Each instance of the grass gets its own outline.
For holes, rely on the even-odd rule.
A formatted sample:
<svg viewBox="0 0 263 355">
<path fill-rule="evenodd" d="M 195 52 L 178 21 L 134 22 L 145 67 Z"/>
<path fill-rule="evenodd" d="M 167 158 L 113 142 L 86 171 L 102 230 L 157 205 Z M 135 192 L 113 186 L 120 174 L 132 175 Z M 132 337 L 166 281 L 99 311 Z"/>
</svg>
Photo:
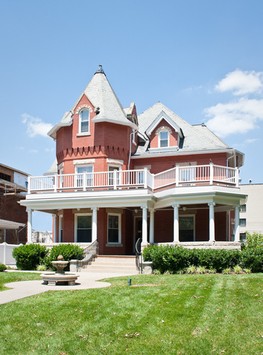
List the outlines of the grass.
<svg viewBox="0 0 263 355">
<path fill-rule="evenodd" d="M 36 273 L 24 272 L 1 272 L 0 275 L 0 291 L 5 291 L 3 290 L 9 289 L 4 285 L 7 283 L 18 281 L 22 281 L 33 280 L 41 279 L 40 274 Z"/>
<path fill-rule="evenodd" d="M 127 278 L 111 279 L 112 287 L 103 289 L 72 291 L 61 291 L 49 292 L 0 306 L 1 311 L 0 326 L 0 354 L 56 354 L 60 355 L 81 354 L 200 354 L 239 354 L 261 355 L 263 350 L 262 307 L 262 274 L 252 274 L 250 275 L 140 275 L 132 277 L 132 286 L 128 286 Z"/>
</svg>

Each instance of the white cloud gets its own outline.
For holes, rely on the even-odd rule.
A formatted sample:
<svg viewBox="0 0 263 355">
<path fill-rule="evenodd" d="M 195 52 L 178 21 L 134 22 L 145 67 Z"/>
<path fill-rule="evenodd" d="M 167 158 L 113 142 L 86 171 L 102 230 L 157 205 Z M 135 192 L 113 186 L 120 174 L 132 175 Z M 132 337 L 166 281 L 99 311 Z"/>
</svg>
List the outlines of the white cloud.
<svg viewBox="0 0 263 355">
<path fill-rule="evenodd" d="M 221 137 L 225 137 L 230 134 L 245 133 L 256 128 L 259 122 L 263 120 L 263 99 L 246 99 L 242 98 L 236 101 L 227 103 L 220 103 L 214 106 L 205 109 L 204 111 L 206 116 L 211 117 L 206 123 L 209 129 L 210 129 L 216 134 Z"/>
<path fill-rule="evenodd" d="M 24 114 L 22 114 L 22 121 L 26 126 L 27 130 L 27 134 L 31 137 L 34 137 L 39 135 L 42 136 L 47 137 L 47 132 L 52 128 L 52 124 L 43 122 L 40 118 L 32 116 L 26 113 Z"/>
<path fill-rule="evenodd" d="M 248 94 L 261 92 L 263 85 L 263 72 L 247 71 L 242 71 L 237 69 L 234 71 L 229 73 L 216 85 L 215 89 L 221 92 L 232 91 L 234 95 L 239 96 Z"/>
</svg>

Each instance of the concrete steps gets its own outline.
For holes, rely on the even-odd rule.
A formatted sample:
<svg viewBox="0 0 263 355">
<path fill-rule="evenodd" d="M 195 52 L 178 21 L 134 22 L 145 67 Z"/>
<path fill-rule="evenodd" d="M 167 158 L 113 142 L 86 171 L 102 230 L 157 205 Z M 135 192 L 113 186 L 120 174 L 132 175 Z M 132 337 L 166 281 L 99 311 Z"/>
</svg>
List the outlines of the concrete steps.
<svg viewBox="0 0 263 355">
<path fill-rule="evenodd" d="M 135 256 L 97 256 L 92 262 L 81 269 L 82 272 L 105 273 L 116 273 L 126 275 L 137 274 L 138 272 L 137 268 L 136 267 L 136 260 Z"/>
</svg>

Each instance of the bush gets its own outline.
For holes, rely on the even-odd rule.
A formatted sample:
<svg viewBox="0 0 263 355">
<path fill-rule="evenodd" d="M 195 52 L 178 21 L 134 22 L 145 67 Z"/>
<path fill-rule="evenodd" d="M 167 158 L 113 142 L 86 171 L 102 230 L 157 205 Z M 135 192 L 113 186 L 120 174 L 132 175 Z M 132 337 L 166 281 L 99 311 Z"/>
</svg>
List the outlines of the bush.
<svg viewBox="0 0 263 355">
<path fill-rule="evenodd" d="M 38 244 L 29 244 L 25 245 L 22 245 L 18 247 L 13 250 L 13 256 L 16 260 L 16 265 L 18 269 L 25 270 L 36 270 L 37 266 L 43 263 L 46 256 L 48 252 L 47 248 Z"/>
<path fill-rule="evenodd" d="M 52 266 L 51 261 L 55 261 L 59 255 L 63 255 L 64 260 L 69 261 L 73 259 L 81 260 L 84 256 L 84 250 L 80 247 L 78 245 L 70 244 L 61 244 L 53 247 L 50 251 L 48 256 L 45 261 L 46 266 L 49 268 L 53 267 Z"/>
<path fill-rule="evenodd" d="M 6 265 L 0 263 L 0 272 L 2 272 L 6 270 L 7 269 Z"/>
<path fill-rule="evenodd" d="M 258 233 L 252 233 L 254 234 L 249 234 L 247 235 L 247 239 L 242 249 L 241 258 L 241 263 L 240 263 L 243 269 L 250 269 L 252 273 L 259 272 L 263 272 L 263 235 Z"/>
<path fill-rule="evenodd" d="M 221 272 L 227 268 L 232 268 L 240 263 L 240 259 L 241 255 L 240 251 L 233 250 L 196 249 L 188 249 L 177 246 L 150 246 L 144 249 L 143 254 L 145 260 L 153 262 L 153 268 L 158 270 L 162 273 L 168 271 L 172 273 L 177 273 L 185 269 L 187 273 L 191 273 L 197 267 L 202 268 L 201 271 L 205 270 L 213 270 L 213 272 Z"/>
</svg>

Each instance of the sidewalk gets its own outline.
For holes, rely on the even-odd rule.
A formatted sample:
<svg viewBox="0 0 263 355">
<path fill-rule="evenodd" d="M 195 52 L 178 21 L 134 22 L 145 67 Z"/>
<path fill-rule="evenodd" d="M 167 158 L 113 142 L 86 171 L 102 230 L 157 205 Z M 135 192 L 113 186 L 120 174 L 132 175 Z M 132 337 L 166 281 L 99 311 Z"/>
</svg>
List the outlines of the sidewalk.
<svg viewBox="0 0 263 355">
<path fill-rule="evenodd" d="M 79 275 L 77 280 L 76 285 L 70 286 L 66 285 L 60 286 L 52 286 L 44 285 L 41 280 L 24 281 L 9 283 L 5 286 L 11 289 L 0 292 L 0 304 L 3 304 L 34 295 L 49 291 L 74 290 L 81 290 L 88 289 L 109 287 L 111 284 L 107 282 L 98 281 L 107 278 L 125 276 L 133 275 L 132 273 L 118 272 L 110 272 L 110 270 L 106 272 L 97 272 L 83 271 L 75 274 Z"/>
</svg>

